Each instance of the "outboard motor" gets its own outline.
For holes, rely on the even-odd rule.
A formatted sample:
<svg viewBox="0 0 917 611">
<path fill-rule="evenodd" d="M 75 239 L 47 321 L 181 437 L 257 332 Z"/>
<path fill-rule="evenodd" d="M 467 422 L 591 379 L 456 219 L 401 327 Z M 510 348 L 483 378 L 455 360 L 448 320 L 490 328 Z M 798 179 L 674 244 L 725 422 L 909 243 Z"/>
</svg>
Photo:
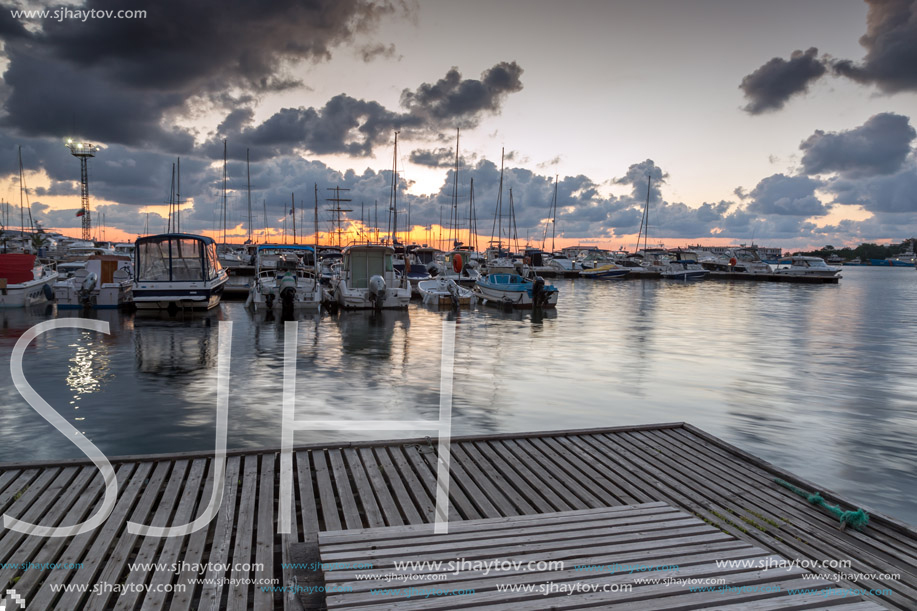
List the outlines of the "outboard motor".
<svg viewBox="0 0 917 611">
<path fill-rule="evenodd" d="M 369 281 L 369 292 L 372 298 L 374 309 L 380 310 L 383 306 L 386 292 L 386 286 L 384 278 L 379 275 L 373 275 Z"/>
<path fill-rule="evenodd" d="M 78 297 L 81 304 L 85 307 L 90 307 L 92 298 L 92 289 L 96 286 L 98 279 L 97 275 L 93 272 L 86 273 L 85 270 L 80 270 L 82 273 L 75 275 L 75 279 L 81 283 L 77 291 Z"/>
<path fill-rule="evenodd" d="M 543 307 L 547 302 L 549 296 L 545 289 L 545 282 L 543 278 L 539 276 L 535 276 L 533 283 L 533 304 L 537 307 Z"/>
<path fill-rule="evenodd" d="M 450 295 L 453 309 L 457 309 L 460 304 L 458 292 L 458 288 L 457 284 L 453 281 L 448 281 L 447 287 Z"/>
<path fill-rule="evenodd" d="M 282 315 L 286 318 L 293 312 L 296 293 L 297 284 L 295 275 L 291 272 L 286 272 L 279 280 L 278 284 L 279 294 L 281 301 Z"/>
</svg>

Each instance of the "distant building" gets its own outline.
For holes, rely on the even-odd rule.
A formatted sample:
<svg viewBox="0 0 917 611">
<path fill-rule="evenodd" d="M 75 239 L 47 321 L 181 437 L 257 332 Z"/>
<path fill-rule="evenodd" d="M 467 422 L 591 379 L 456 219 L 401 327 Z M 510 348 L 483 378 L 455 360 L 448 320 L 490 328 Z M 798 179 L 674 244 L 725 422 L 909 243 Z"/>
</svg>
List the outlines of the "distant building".
<svg viewBox="0 0 917 611">
<path fill-rule="evenodd" d="M 734 250 L 740 248 L 756 248 L 761 258 L 767 260 L 779 259 L 782 255 L 782 248 L 766 247 L 753 244 L 750 245 L 744 244 L 738 245 L 716 246 L 705 246 L 699 245 L 689 246 L 688 249 L 713 253 L 719 255 L 725 255 L 727 251 Z"/>
</svg>

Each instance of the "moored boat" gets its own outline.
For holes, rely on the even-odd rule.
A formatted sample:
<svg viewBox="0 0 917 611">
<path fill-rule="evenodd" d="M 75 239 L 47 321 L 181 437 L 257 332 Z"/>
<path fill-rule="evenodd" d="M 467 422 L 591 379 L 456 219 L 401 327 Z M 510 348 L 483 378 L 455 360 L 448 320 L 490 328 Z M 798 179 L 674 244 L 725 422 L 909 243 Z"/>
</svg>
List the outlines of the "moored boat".
<svg viewBox="0 0 917 611">
<path fill-rule="evenodd" d="M 332 279 L 334 299 L 342 307 L 348 309 L 381 309 L 404 308 L 408 306 L 411 295 L 411 289 L 405 278 L 397 275 L 393 266 L 394 249 L 390 246 L 370 244 L 350 246 L 344 250 L 340 273 Z"/>
<path fill-rule="evenodd" d="M 246 305 L 256 310 L 320 308 L 323 297 L 323 292 L 320 280 L 315 279 L 314 250 L 311 246 L 287 245 L 260 245 L 256 252 L 256 273 L 250 285 L 249 295 Z"/>
<path fill-rule="evenodd" d="M 131 273 L 132 262 L 130 256 L 118 255 L 92 255 L 87 260 L 85 266 L 77 269 L 70 276 L 58 280 L 54 285 L 54 294 L 59 309 L 108 309 L 127 308 L 133 306 L 133 279 Z"/>
<path fill-rule="evenodd" d="M 216 245 L 213 239 L 198 235 L 178 233 L 172 233 L 140 237 L 135 241 L 134 278 L 134 303 L 138 309 L 209 309 L 219 305 L 223 290 L 227 280 L 227 273 L 222 267 L 216 253 Z"/>
<path fill-rule="evenodd" d="M 526 278 L 518 274 L 495 273 L 485 275 L 476 282 L 474 290 L 475 294 L 486 303 L 493 303 L 507 307 L 518 308 L 550 308 L 556 306 L 558 298 L 558 291 L 553 285 L 546 285 L 543 278 L 537 276 L 532 279 Z"/>
<path fill-rule="evenodd" d="M 476 296 L 472 290 L 461 286 L 453 279 L 440 276 L 436 278 L 419 282 L 417 286 L 424 304 L 429 305 L 446 305 L 454 307 L 475 305 Z"/>
<path fill-rule="evenodd" d="M 0 308 L 14 308 L 25 307 L 49 301 L 53 298 L 52 284 L 58 279 L 58 273 L 37 262 L 35 255 L 20 253 L 5 253 L 0 255 Z"/>
<path fill-rule="evenodd" d="M 610 263 L 593 268 L 580 270 L 579 276 L 584 278 L 601 279 L 621 279 L 627 276 L 631 270 L 613 263 Z"/>
<path fill-rule="evenodd" d="M 777 274 L 783 274 L 809 276 L 834 277 L 840 277 L 841 267 L 829 266 L 822 258 L 810 256 L 796 255 L 779 260 L 774 271 Z"/>
</svg>

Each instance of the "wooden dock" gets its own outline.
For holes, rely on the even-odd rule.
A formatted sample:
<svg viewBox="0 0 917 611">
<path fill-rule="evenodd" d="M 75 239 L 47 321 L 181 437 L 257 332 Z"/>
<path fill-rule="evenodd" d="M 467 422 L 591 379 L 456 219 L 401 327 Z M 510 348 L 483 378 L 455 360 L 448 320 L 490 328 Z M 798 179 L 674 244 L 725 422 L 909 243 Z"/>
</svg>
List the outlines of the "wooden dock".
<svg viewBox="0 0 917 611">
<path fill-rule="evenodd" d="M 206 453 L 113 458 L 120 492 L 111 516 L 97 530 L 73 537 L 42 538 L 0 528 L 0 592 L 13 588 L 31 609 L 320 609 L 340 601 L 324 597 L 325 573 L 308 565 L 320 561 L 319 532 L 327 542 L 357 529 L 424 528 L 433 520 L 436 495 L 436 439 L 300 446 L 294 452 L 294 531 L 285 537 L 277 534 L 279 454 L 276 450 L 228 452 L 224 497 L 219 513 L 207 527 L 187 536 L 163 539 L 129 534 L 126 521 L 163 526 L 191 522 L 203 509 L 212 491 L 212 460 Z M 772 481 L 776 476 L 812 492 L 818 489 L 827 501 L 854 510 L 855 504 L 756 458 L 688 424 L 677 424 L 452 438 L 450 521 L 544 518 L 565 524 L 564 512 L 625 511 L 679 512 L 674 522 L 687 520 L 730 550 L 743 549 L 789 560 L 850 561 L 850 567 L 815 569 L 841 588 L 888 591 L 880 596 L 831 598 L 832 607 L 852 611 L 871 608 L 917 609 L 917 533 L 912 527 L 870 510 L 870 522 L 863 532 L 839 529 L 836 518 Z M 0 512 L 40 525 L 67 526 L 85 520 L 102 500 L 103 481 L 89 461 L 0 465 Z M 756 595 L 754 609 L 818 608 L 819 596 L 795 597 L 782 593 Z M 708 593 L 704 605 L 674 601 L 682 606 L 664 606 L 646 589 L 636 609 L 703 608 L 731 603 Z M 464 599 L 437 599 L 437 609 L 476 605 L 474 595 Z M 138 569 L 128 565 L 160 563 L 174 570 Z M 631 535 L 631 543 L 653 547 L 639 530 Z M 26 562 L 41 567 L 55 562 L 60 568 L 21 568 Z M 202 575 L 194 565 L 211 563 Z M 640 554 L 641 546 L 630 545 L 627 551 Z M 716 545 L 702 559 L 715 558 Z M 376 529 L 373 536 L 391 537 Z M 511 552 L 498 546 L 494 553 Z"/>
</svg>

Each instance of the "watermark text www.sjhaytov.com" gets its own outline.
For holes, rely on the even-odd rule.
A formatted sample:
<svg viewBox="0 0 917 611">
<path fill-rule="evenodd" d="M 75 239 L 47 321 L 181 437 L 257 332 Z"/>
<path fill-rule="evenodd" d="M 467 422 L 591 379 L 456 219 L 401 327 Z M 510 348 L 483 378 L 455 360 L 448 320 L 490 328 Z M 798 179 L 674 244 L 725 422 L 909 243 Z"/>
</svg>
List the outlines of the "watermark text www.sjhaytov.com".
<svg viewBox="0 0 917 611">
<path fill-rule="evenodd" d="M 55 9 L 34 9 L 30 10 L 18 9 L 10 9 L 11 14 L 14 19 L 39 20 L 53 20 L 59 22 L 74 20 L 85 22 L 91 19 L 145 19 L 147 15 L 147 10 L 110 10 L 88 9 L 76 9 L 68 7 L 62 7 Z"/>
</svg>

